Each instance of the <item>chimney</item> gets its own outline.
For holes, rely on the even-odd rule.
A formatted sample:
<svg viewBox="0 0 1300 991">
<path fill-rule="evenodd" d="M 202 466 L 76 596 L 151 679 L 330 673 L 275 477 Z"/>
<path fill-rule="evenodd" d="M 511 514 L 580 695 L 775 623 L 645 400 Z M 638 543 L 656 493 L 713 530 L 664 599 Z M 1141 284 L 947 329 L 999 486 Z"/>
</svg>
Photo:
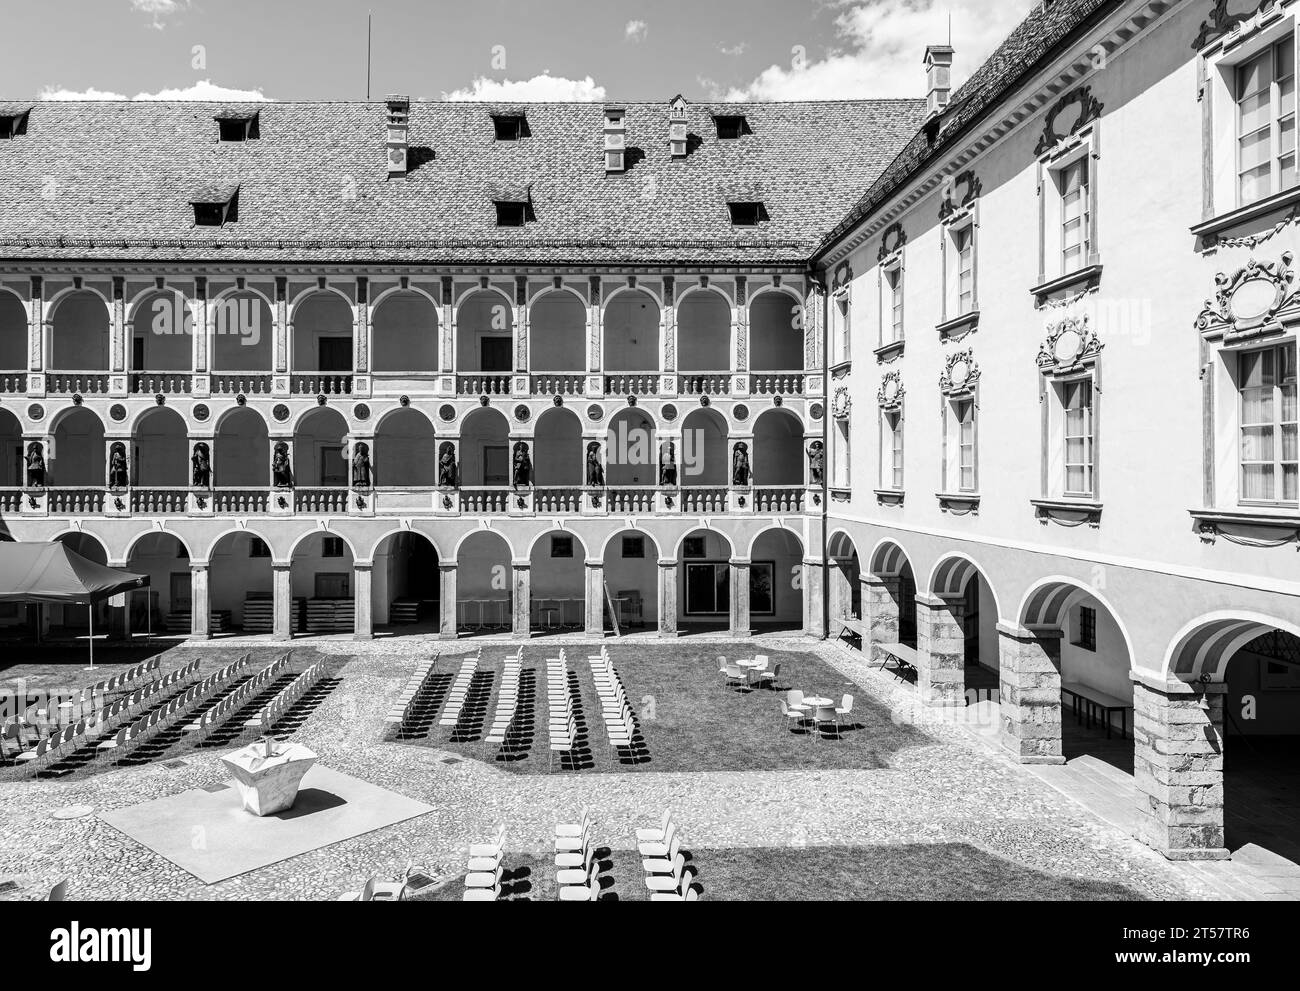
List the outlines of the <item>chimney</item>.
<svg viewBox="0 0 1300 991">
<path fill-rule="evenodd" d="M 408 131 L 410 100 L 405 96 L 390 95 L 386 99 L 388 111 L 387 142 L 386 141 L 389 178 L 407 174 Z"/>
<path fill-rule="evenodd" d="M 949 45 L 933 45 L 927 47 L 924 60 L 928 90 L 927 103 L 928 117 L 933 118 L 944 112 L 949 104 L 951 89 L 951 69 L 955 50 Z"/>
<path fill-rule="evenodd" d="M 681 159 L 687 157 L 688 138 L 687 102 L 683 96 L 677 95 L 670 103 L 669 132 L 670 156 L 674 159 Z"/>
<path fill-rule="evenodd" d="M 604 137 L 605 169 L 607 174 L 625 172 L 625 164 L 626 140 L 625 109 L 621 107 L 605 107 Z"/>
</svg>

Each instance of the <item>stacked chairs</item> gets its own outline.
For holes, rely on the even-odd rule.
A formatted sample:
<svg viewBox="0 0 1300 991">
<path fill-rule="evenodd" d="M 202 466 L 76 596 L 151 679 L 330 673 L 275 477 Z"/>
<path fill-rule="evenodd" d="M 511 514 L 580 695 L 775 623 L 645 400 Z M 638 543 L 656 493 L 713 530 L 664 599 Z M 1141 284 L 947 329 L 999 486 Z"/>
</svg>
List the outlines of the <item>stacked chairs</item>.
<svg viewBox="0 0 1300 991">
<path fill-rule="evenodd" d="M 493 840 L 488 843 L 470 846 L 463 901 L 470 902 L 497 901 L 501 895 L 503 872 L 502 862 L 504 841 L 506 830 L 502 824 Z"/>
<path fill-rule="evenodd" d="M 199 738 L 205 737 L 234 712 L 241 708 L 247 699 L 257 694 L 270 682 L 277 678 L 289 661 L 292 652 L 288 652 L 278 658 L 265 668 L 246 681 L 214 705 L 202 712 L 182 729 L 185 734 L 197 733 Z M 243 669 L 251 660 L 251 654 L 245 654 L 236 664 L 222 670 L 226 672 L 233 668 Z M 223 680 L 229 681 L 230 675 Z"/>
<path fill-rule="evenodd" d="M 606 648 L 602 647 L 600 655 L 589 656 L 591 672 L 600 701 L 602 714 L 606 727 L 610 750 L 611 766 L 620 748 L 631 750 L 637 731 L 635 716 L 628 701 L 625 689 Z"/>
<path fill-rule="evenodd" d="M 651 901 L 681 902 L 698 900 L 699 894 L 693 886 L 695 870 L 687 867 L 676 825 L 670 811 L 666 811 L 659 827 L 636 830 L 637 848 L 642 857 L 642 865 Z"/>
<path fill-rule="evenodd" d="M 459 721 L 461 711 L 464 706 L 472 680 L 480 660 L 482 648 L 475 655 L 463 661 L 450 690 L 440 723 L 441 726 L 455 726 Z"/>
<path fill-rule="evenodd" d="M 557 824 L 555 836 L 555 864 L 559 901 L 566 902 L 598 900 L 600 891 L 599 872 L 591 833 L 592 827 L 589 810 L 584 809 L 580 822 L 575 824 Z"/>
<path fill-rule="evenodd" d="M 548 771 L 552 768 L 555 755 L 572 752 L 576 741 L 577 731 L 572 696 L 568 683 L 567 654 L 562 648 L 559 657 L 547 660 L 547 692 L 549 715 L 548 729 L 549 733 L 549 748 Z"/>
<path fill-rule="evenodd" d="M 432 674 L 439 655 L 435 654 L 432 658 L 421 664 L 406 685 L 398 699 L 390 709 L 384 722 L 401 725 L 409 721 L 417 698 Z"/>
<path fill-rule="evenodd" d="M 511 726 L 515 720 L 518 711 L 520 683 L 522 675 L 523 649 L 521 646 L 516 653 L 505 659 L 501 688 L 498 697 L 496 715 L 485 741 L 491 744 L 504 744 Z"/>
<path fill-rule="evenodd" d="M 244 722 L 244 731 L 258 731 L 264 735 L 269 734 L 273 726 L 319 681 L 326 671 L 325 661 L 318 661 L 300 674 L 287 686 L 283 689 L 253 717 Z"/>
</svg>

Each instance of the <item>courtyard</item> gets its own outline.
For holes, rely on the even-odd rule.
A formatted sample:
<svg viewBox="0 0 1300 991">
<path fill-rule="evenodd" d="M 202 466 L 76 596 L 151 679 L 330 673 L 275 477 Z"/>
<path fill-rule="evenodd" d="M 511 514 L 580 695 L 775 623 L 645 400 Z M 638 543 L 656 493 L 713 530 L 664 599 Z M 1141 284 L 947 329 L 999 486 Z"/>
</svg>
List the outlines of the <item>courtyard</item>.
<svg viewBox="0 0 1300 991">
<path fill-rule="evenodd" d="M 1212 874 L 1166 860 L 986 743 L 972 727 L 916 705 L 915 688 L 874 669 L 855 651 L 810 640 L 766 638 L 739 644 L 718 636 L 665 645 L 655 641 L 609 642 L 609 654 L 637 714 L 641 737 L 629 751 L 613 751 L 604 736 L 587 657 L 598 647 L 590 641 L 553 639 L 524 645 L 519 708 L 528 709 L 528 672 L 543 679 L 547 660 L 565 648 L 586 739 L 567 760 L 548 767 L 544 698 L 532 697 L 534 739 L 528 746 L 487 744 L 484 727 L 496 705 L 504 659 L 517 648 L 504 642 L 468 645 L 417 639 L 363 643 L 326 638 L 298 646 L 267 690 L 322 660 L 325 675 L 272 731 L 318 753 L 322 767 L 430 810 L 338 841 L 311 843 L 312 815 L 297 820 L 307 835 L 303 851 L 210 884 L 108 823 L 147 803 L 218 791 L 229 777 L 219 758 L 253 739 L 240 728 L 244 707 L 200 742 L 159 734 L 122 760 L 49 768 L 21 777 L 0 769 L 0 898 L 29 899 L 67 878 L 70 897 L 85 899 L 335 899 L 374 878 L 393 880 L 413 869 L 435 880 L 421 897 L 459 901 L 468 849 L 504 828 L 502 900 L 552 900 L 557 897 L 551 847 L 555 825 L 590 813 L 602 901 L 646 899 L 633 833 L 672 811 L 699 894 L 711 900 L 878 899 L 1176 899 L 1225 896 Z M 418 665 L 435 657 L 430 686 L 477 656 L 476 681 L 454 726 L 386 723 Z M 227 642 L 172 647 L 159 657 L 165 672 L 199 658 L 201 676 L 249 652 L 256 671 L 285 653 L 284 644 Z M 779 703 L 789 688 L 854 702 L 851 715 L 819 731 L 785 721 Z M 758 652 L 781 666 L 774 687 L 728 685 L 718 670 L 721 656 L 733 661 Z M 0 674 L 8 689 L 20 678 L 28 682 L 90 681 L 79 665 L 9 664 Z M 106 651 L 101 677 L 137 661 Z"/>
</svg>

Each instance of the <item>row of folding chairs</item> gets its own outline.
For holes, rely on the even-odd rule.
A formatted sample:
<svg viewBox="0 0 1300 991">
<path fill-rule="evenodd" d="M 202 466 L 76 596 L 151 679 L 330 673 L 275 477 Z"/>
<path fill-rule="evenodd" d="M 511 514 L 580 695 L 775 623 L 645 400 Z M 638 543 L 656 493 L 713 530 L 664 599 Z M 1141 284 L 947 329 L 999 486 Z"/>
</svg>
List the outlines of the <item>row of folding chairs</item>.
<svg viewBox="0 0 1300 991">
<path fill-rule="evenodd" d="M 558 900 L 562 902 L 578 902 L 597 901 L 600 893 L 599 866 L 595 856 L 595 847 L 592 835 L 592 822 L 589 810 L 585 808 L 578 823 L 560 823 L 556 825 L 554 841 L 556 877 L 558 889 Z"/>
<path fill-rule="evenodd" d="M 458 723 L 461 711 L 466 701 L 469 688 L 481 657 L 481 647 L 475 655 L 464 660 L 452 684 L 440 721 L 440 726 L 454 726 Z"/>
<path fill-rule="evenodd" d="M 493 839 L 487 843 L 470 845 L 463 902 L 493 902 L 498 900 L 502 892 L 503 868 L 502 864 L 504 839 L 506 834 L 505 825 L 500 825 Z"/>
<path fill-rule="evenodd" d="M 90 723 L 96 722 L 99 713 L 107 703 L 106 696 L 120 690 L 127 691 L 126 686 L 158 671 L 161 666 L 161 658 L 155 658 L 147 662 L 137 665 L 124 674 L 99 682 L 71 696 L 53 698 L 42 707 L 40 703 L 29 707 L 19 716 L 10 717 L 7 723 L 14 722 L 39 729 L 42 735 L 52 735 L 60 723 L 72 724 L 83 719 Z M 195 677 L 201 661 L 196 659 L 160 679 L 154 679 L 128 696 L 132 698 L 162 681 L 166 688 L 179 681 Z M 137 708 L 140 699 L 135 698 Z"/>
<path fill-rule="evenodd" d="M 611 765 L 619 748 L 631 748 L 637 729 L 634 714 L 629 703 L 623 683 L 606 648 L 602 647 L 601 653 L 589 657 L 591 672 L 600 702 L 602 715 L 606 728 L 610 749 Z"/>
<path fill-rule="evenodd" d="M 291 652 L 278 657 L 269 665 L 240 685 L 214 705 L 199 714 L 182 729 L 185 734 L 197 734 L 199 738 L 204 738 L 235 711 L 241 707 L 249 697 L 257 694 L 270 682 L 277 678 L 290 659 Z M 242 667 L 251 661 L 251 654 L 246 654 L 237 663 Z"/>
<path fill-rule="evenodd" d="M 435 655 L 419 665 L 385 718 L 386 723 L 404 724 L 410 718 L 415 701 L 431 676 L 439 656 Z"/>
<path fill-rule="evenodd" d="M 549 744 L 548 770 L 552 767 L 555 755 L 572 751 L 576 740 L 576 720 L 573 708 L 573 701 L 568 682 L 567 653 L 562 647 L 559 657 L 547 660 L 547 692 L 549 716 L 548 726 Z"/>
<path fill-rule="evenodd" d="M 699 893 L 693 886 L 695 870 L 686 866 L 676 822 L 670 810 L 666 810 L 659 825 L 636 830 L 635 837 L 638 851 L 641 856 L 645 882 L 652 902 L 675 902 L 698 901 Z"/>
<path fill-rule="evenodd" d="M 265 735 L 270 733 L 272 727 L 319 681 L 326 671 L 325 661 L 318 661 L 299 674 L 290 684 L 283 689 L 254 716 L 244 723 L 244 732 L 257 731 Z"/>
<path fill-rule="evenodd" d="M 486 739 L 488 744 L 501 744 L 505 742 L 510 727 L 516 719 L 519 701 L 519 691 L 522 672 L 523 650 L 521 646 L 515 654 L 507 657 L 504 662 L 502 682 L 498 697 L 495 717 Z"/>
</svg>

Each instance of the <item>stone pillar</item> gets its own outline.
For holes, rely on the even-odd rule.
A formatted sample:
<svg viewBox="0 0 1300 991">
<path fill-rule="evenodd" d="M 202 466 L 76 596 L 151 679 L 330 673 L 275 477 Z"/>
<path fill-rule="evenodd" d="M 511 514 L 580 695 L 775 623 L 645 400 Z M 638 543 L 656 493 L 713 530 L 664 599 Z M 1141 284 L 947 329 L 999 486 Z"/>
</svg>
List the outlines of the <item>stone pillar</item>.
<svg viewBox="0 0 1300 991">
<path fill-rule="evenodd" d="M 31 280 L 31 297 L 29 311 L 29 342 L 28 346 L 29 358 L 28 368 L 31 372 L 41 372 L 45 367 L 45 333 L 43 287 L 43 280 L 41 276 L 33 276 Z"/>
<path fill-rule="evenodd" d="M 372 589 L 373 564 L 354 562 L 354 640 L 368 640 L 373 639 Z"/>
<path fill-rule="evenodd" d="M 458 609 L 457 566 L 456 562 L 439 562 L 439 582 L 440 628 L 439 638 L 445 640 L 454 640 L 458 637 L 457 614 Z"/>
<path fill-rule="evenodd" d="M 293 613 L 291 565 L 287 563 L 281 564 L 273 562 L 273 637 L 277 640 L 290 640 L 293 634 Z"/>
<path fill-rule="evenodd" d="M 1134 673 L 1134 699 L 1135 781 L 1138 791 L 1138 838 L 1172 860 L 1219 860 L 1228 858 L 1224 837 L 1223 728 L 1227 686 L 1221 683 L 1189 684 L 1177 680 L 1163 684 Z"/>
<path fill-rule="evenodd" d="M 526 639 L 531 636 L 531 587 L 530 583 L 531 563 L 526 561 L 513 563 L 513 636 Z"/>
<path fill-rule="evenodd" d="M 128 371 L 127 362 L 127 341 L 128 331 L 126 325 L 124 292 L 125 293 L 124 277 L 114 276 L 112 280 L 112 292 L 110 338 L 110 371 L 120 373 Z"/>
<path fill-rule="evenodd" d="M 209 326 L 209 313 L 207 278 L 199 275 L 195 280 L 195 296 L 193 302 L 193 311 L 191 315 L 192 349 L 192 373 L 197 374 L 207 374 L 209 366 L 209 357 L 208 353 L 211 330 Z"/>
<path fill-rule="evenodd" d="M 605 600 L 603 560 L 586 561 L 585 603 L 585 635 L 590 638 L 604 639 L 604 610 Z"/>
<path fill-rule="evenodd" d="M 965 641 L 963 624 L 964 599 L 921 594 L 917 596 L 918 660 L 918 687 L 921 700 L 928 705 L 938 707 L 962 707 L 965 703 Z"/>
<path fill-rule="evenodd" d="M 667 561 L 659 560 L 658 629 L 659 638 L 671 639 L 678 637 L 678 564 L 676 560 Z"/>
<path fill-rule="evenodd" d="M 1023 764 L 1063 764 L 1061 717 L 1060 639 L 1062 634 L 1059 629 L 1028 630 L 999 624 L 1000 687 L 1003 746 Z"/>
<path fill-rule="evenodd" d="M 832 623 L 838 619 L 848 618 L 852 612 L 852 591 L 845 562 L 839 559 L 830 559 L 828 563 L 828 574 L 826 579 L 829 614 Z"/>
<path fill-rule="evenodd" d="M 734 316 L 735 368 L 737 372 L 747 372 L 749 368 L 749 333 L 747 279 L 742 276 L 736 276 L 736 292 Z"/>
<path fill-rule="evenodd" d="M 675 375 L 677 368 L 677 332 L 675 278 L 667 275 L 664 280 L 664 304 L 661 314 L 660 334 L 662 355 L 661 366 L 664 375 Z M 675 395 L 676 389 L 671 390 Z"/>
<path fill-rule="evenodd" d="M 369 283 L 367 278 L 363 277 L 356 280 L 356 304 L 354 312 L 354 372 L 359 375 L 369 374 L 370 328 Z"/>
<path fill-rule="evenodd" d="M 455 331 L 454 282 L 451 276 L 443 276 L 441 282 L 441 300 L 439 334 L 440 341 L 439 352 L 439 370 L 446 375 L 456 372 L 454 354 Z M 453 615 L 453 629 L 455 624 Z"/>
<path fill-rule="evenodd" d="M 825 566 L 823 561 L 805 560 L 802 565 L 803 633 L 808 636 L 823 639 L 827 636 L 824 605 L 824 580 Z"/>
<path fill-rule="evenodd" d="M 870 661 L 875 662 L 879 660 L 875 655 L 874 644 L 898 644 L 900 617 L 898 598 L 901 580 L 896 577 L 879 578 L 872 576 L 862 576 L 862 588 L 863 618 L 866 635 L 862 650 L 869 655 Z"/>
<path fill-rule="evenodd" d="M 191 562 L 191 618 L 192 624 L 191 639 L 206 640 L 211 638 L 210 617 L 209 568 L 208 564 L 195 564 Z"/>
<path fill-rule="evenodd" d="M 733 560 L 730 564 L 730 584 L 731 588 L 730 615 L 730 631 L 732 636 L 739 638 L 750 638 L 753 634 L 750 611 L 750 562 Z"/>
<path fill-rule="evenodd" d="M 288 364 L 289 339 L 292 333 L 292 327 L 290 322 L 287 295 L 287 277 L 277 277 L 275 301 L 273 312 L 274 327 L 273 332 L 273 350 L 274 372 L 285 373 L 289 371 Z"/>
</svg>

